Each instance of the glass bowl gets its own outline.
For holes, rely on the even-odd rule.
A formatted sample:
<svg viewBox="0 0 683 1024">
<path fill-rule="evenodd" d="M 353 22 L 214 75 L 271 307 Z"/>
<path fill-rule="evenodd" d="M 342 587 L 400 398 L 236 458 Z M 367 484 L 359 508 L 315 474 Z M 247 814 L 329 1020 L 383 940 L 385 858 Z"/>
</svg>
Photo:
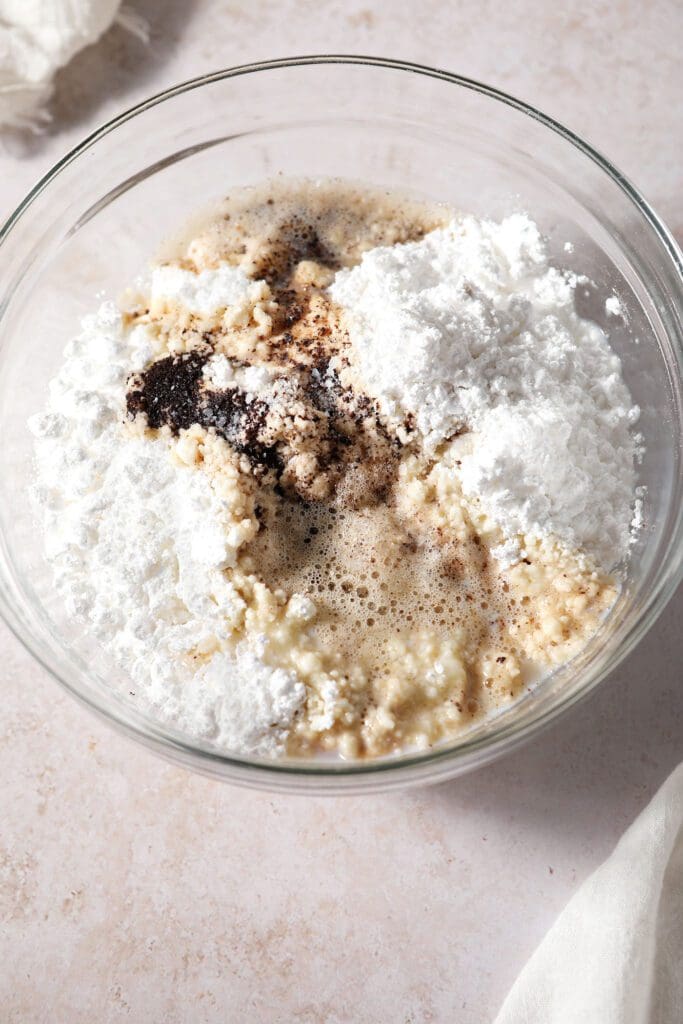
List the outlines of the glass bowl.
<svg viewBox="0 0 683 1024">
<path fill-rule="evenodd" d="M 495 90 L 445 72 L 394 61 L 355 57 L 323 56 L 276 61 L 231 69 L 190 81 L 150 99 L 105 125 L 72 151 L 31 191 L 0 233 L 0 611 L 21 641 L 68 691 L 125 733 L 174 761 L 230 782 L 295 791 L 340 793 L 387 789 L 443 779 L 476 768 L 527 739 L 593 689 L 632 649 L 653 623 L 682 576 L 683 478 L 681 467 L 683 294 L 682 259 L 673 239 L 643 198 L 613 166 L 579 138 L 539 112 Z M 368 763 L 269 761 L 227 755 L 164 726 L 133 705 L 120 672 L 66 614 L 55 592 L 28 498 L 32 443 L 25 421 L 44 404 L 47 386 L 81 317 L 98 305 L 98 292 L 115 297 L 136 276 L 156 249 L 190 214 L 235 187 L 278 176 L 339 176 L 404 190 L 488 217 L 524 208 L 540 223 L 557 263 L 588 274 L 594 283 L 582 299 L 587 314 L 608 327 L 635 401 L 640 405 L 647 448 L 640 474 L 645 490 L 644 527 L 637 538 L 617 605 L 587 648 L 514 706 L 442 748 Z M 605 325 L 604 300 L 616 292 L 625 312 Z"/>
</svg>

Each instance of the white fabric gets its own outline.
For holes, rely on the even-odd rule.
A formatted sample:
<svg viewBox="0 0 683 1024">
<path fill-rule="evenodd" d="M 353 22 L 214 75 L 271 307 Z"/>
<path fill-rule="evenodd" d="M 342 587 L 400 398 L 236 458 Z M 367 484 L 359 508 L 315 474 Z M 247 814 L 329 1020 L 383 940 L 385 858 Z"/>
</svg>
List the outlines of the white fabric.
<svg viewBox="0 0 683 1024">
<path fill-rule="evenodd" d="M 98 39 L 115 19 L 132 31 L 144 37 L 144 23 L 136 15 L 117 13 L 121 0 L 0 0 L 0 125 L 34 125 L 46 116 L 40 110 L 51 94 L 54 74 L 80 50 Z"/>
<path fill-rule="evenodd" d="M 619 842 L 609 859 L 586 881 L 570 901 L 519 976 L 494 1024 L 683 1024 L 683 766 L 678 767 Z"/>
</svg>

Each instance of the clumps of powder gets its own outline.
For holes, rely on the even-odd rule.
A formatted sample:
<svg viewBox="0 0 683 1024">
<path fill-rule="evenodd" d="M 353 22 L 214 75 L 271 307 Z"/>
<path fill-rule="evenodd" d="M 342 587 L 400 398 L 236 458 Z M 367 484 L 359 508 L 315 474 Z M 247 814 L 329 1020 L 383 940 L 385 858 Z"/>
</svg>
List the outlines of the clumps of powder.
<svg viewBox="0 0 683 1024">
<path fill-rule="evenodd" d="M 129 675 L 138 700 L 165 720 L 195 737 L 207 739 L 230 751 L 273 756 L 282 752 L 292 720 L 305 701 L 306 689 L 292 672 L 268 667 L 258 650 L 242 644 L 232 651 L 228 638 L 244 612 L 244 601 L 222 570 L 235 564 L 241 536 L 247 511 L 238 488 L 232 496 L 218 490 L 210 476 L 171 460 L 169 438 L 138 435 L 124 426 L 127 368 L 142 361 L 150 346 L 144 330 L 123 331 L 120 314 L 108 303 L 96 315 L 84 319 L 82 334 L 68 345 L 64 364 L 51 384 L 47 411 L 29 422 L 36 439 L 37 494 L 43 509 L 46 551 L 68 612 L 85 622 L 97 640 Z M 191 377 L 201 376 L 202 368 L 190 359 L 181 371 Z M 184 418 L 182 401 L 177 415 Z"/>
<path fill-rule="evenodd" d="M 254 465 L 273 468 L 280 466 L 280 459 L 274 444 L 264 441 L 268 407 L 264 401 L 234 385 L 218 390 L 203 387 L 208 353 L 199 349 L 178 355 L 170 355 L 154 361 L 144 370 L 131 378 L 126 396 L 127 415 L 132 419 L 141 414 L 146 425 L 154 430 L 167 425 L 174 434 L 195 424 L 212 429 L 231 444 L 234 449 L 247 457 Z"/>
<path fill-rule="evenodd" d="M 455 462 L 466 495 L 477 500 L 513 545 L 519 536 L 550 537 L 587 554 L 606 570 L 628 552 L 634 492 L 636 444 L 630 429 L 639 416 L 622 377 L 620 361 L 599 326 L 578 316 L 573 299 L 577 278 L 549 265 L 542 235 L 531 219 L 518 213 L 498 223 L 466 216 L 430 233 L 417 242 L 369 250 L 356 267 L 338 272 L 329 290 L 333 299 L 345 308 L 352 344 L 353 374 L 378 401 L 390 422 L 413 425 L 429 451 L 467 430 L 472 435 Z"/>
<path fill-rule="evenodd" d="M 214 316 L 229 307 L 243 302 L 254 284 L 240 268 L 222 262 L 217 268 L 205 269 L 198 274 L 173 264 L 165 264 L 152 269 L 149 287 L 150 308 L 155 309 L 171 303 L 178 304 L 190 313 L 201 316 Z"/>
<path fill-rule="evenodd" d="M 625 311 L 622 303 L 617 295 L 610 295 L 605 302 L 605 310 L 608 315 L 615 317 L 624 317 Z"/>
<path fill-rule="evenodd" d="M 222 353 L 210 355 L 203 368 L 203 380 L 208 388 L 218 391 L 233 388 L 238 388 L 253 398 L 262 397 L 267 398 L 272 392 L 272 383 L 274 374 L 268 366 L 250 365 L 239 365 Z"/>
</svg>

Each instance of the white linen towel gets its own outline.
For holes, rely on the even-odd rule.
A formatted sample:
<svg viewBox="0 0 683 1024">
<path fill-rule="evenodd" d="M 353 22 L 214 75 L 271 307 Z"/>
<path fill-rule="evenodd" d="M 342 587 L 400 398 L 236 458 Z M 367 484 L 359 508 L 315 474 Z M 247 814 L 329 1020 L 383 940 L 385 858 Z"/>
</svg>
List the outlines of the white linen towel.
<svg viewBox="0 0 683 1024">
<path fill-rule="evenodd" d="M 584 883 L 565 908 L 519 976 L 496 1019 L 495 1024 L 683 1024 L 683 764 L 677 768 L 619 842 L 609 859 Z"/>
<path fill-rule="evenodd" d="M 4 125 L 37 128 L 47 117 L 42 107 L 51 95 L 54 74 L 80 50 L 98 39 L 115 20 L 135 34 L 146 40 L 145 21 L 132 11 L 119 10 L 120 0 L 0 0 L 0 128 Z"/>
</svg>

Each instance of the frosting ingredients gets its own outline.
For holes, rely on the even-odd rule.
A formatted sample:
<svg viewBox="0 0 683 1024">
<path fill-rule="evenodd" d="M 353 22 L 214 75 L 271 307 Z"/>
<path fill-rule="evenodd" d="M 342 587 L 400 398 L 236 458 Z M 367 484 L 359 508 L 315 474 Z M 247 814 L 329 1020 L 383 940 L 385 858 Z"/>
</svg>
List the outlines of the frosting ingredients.
<svg viewBox="0 0 683 1024">
<path fill-rule="evenodd" d="M 575 293 L 582 280 L 549 263 L 543 238 L 529 217 L 516 213 L 497 223 L 344 183 L 285 183 L 238 191 L 169 250 L 117 307 L 107 302 L 83 324 L 50 388 L 46 411 L 29 422 L 36 439 L 36 493 L 56 585 L 68 606 L 130 678 L 136 701 L 167 723 L 230 752 L 273 757 L 333 752 L 347 758 L 379 756 L 442 742 L 512 702 L 587 643 L 613 604 L 638 512 L 636 499 L 637 413 L 604 330 L 576 312 Z"/>
</svg>

